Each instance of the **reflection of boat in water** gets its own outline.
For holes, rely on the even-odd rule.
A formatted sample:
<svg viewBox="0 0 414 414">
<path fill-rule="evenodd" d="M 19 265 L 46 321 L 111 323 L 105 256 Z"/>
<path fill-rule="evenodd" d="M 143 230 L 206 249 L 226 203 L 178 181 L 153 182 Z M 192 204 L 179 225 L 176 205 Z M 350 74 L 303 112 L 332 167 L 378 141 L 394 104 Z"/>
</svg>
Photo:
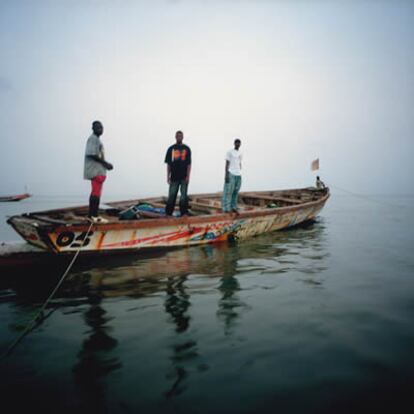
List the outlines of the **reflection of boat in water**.
<svg viewBox="0 0 414 414">
<path fill-rule="evenodd" d="M 147 250 L 138 256 L 124 255 L 103 255 L 98 262 L 90 260 L 89 256 L 80 255 L 73 268 L 68 286 L 73 283 L 79 287 L 78 280 L 82 287 L 86 283 L 104 291 L 106 295 L 121 295 L 131 289 L 131 295 L 136 289 L 159 288 L 158 282 L 170 276 L 179 277 L 190 274 L 198 274 L 214 276 L 233 275 L 238 271 L 244 272 L 262 265 L 264 271 L 272 271 L 272 266 L 279 263 L 272 258 L 282 257 L 296 245 L 295 250 L 311 245 L 317 254 L 320 236 L 323 231 L 323 224 L 309 221 L 293 228 L 274 233 L 264 234 L 241 243 L 220 243 L 212 245 L 193 246 L 185 249 L 169 249 Z M 63 273 L 71 260 L 70 256 L 57 255 L 25 245 L 27 251 L 0 258 L 3 271 L 2 281 L 8 283 L 13 280 L 32 285 L 35 279 L 37 284 L 46 279 L 54 280 Z M 284 272 L 284 267 L 278 266 L 278 271 Z M 286 260 L 296 257 L 289 254 Z M 33 278 L 34 274 L 42 276 Z"/>
<path fill-rule="evenodd" d="M 106 219 L 108 223 L 93 224 L 92 229 L 86 218 L 87 206 L 18 215 L 9 218 L 8 223 L 29 243 L 46 251 L 61 254 L 71 254 L 81 248 L 82 254 L 132 252 L 140 249 L 188 246 L 213 243 L 233 239 L 242 240 L 254 236 L 293 226 L 315 218 L 323 207 L 330 195 L 328 189 L 320 190 L 306 188 L 293 190 L 250 192 L 239 193 L 239 213 L 222 213 L 220 205 L 221 193 L 194 195 L 190 197 L 191 216 L 177 217 L 167 217 L 163 212 L 164 202 L 163 198 L 154 198 L 107 203 L 111 207 L 99 213 Z M 123 213 L 130 208 L 135 208 L 133 218 L 124 219 Z"/>
<path fill-rule="evenodd" d="M 112 266 L 79 271 L 71 280 L 82 279 L 82 274 L 88 278 L 88 285 L 100 291 L 106 296 L 140 296 L 162 291 L 166 291 L 169 278 L 181 278 L 189 275 L 199 280 L 199 285 L 206 287 L 211 281 L 215 284 L 218 277 L 232 277 L 238 274 L 254 273 L 275 274 L 283 274 L 296 268 L 306 275 L 318 274 L 323 267 L 322 263 L 327 254 L 324 247 L 323 238 L 324 226 L 320 223 L 308 222 L 288 230 L 271 234 L 265 234 L 242 243 L 223 243 L 212 245 L 195 246 L 184 249 L 176 249 L 160 251 L 149 251 L 141 257 L 131 261 L 127 257 L 112 257 L 113 263 L 108 257 L 108 265 L 112 262 Z"/>
<path fill-rule="evenodd" d="M 304 269 L 304 273 L 317 272 L 326 254 L 321 238 L 324 230 L 323 224 L 311 222 L 285 231 L 269 234 L 265 234 L 242 243 L 222 243 L 211 245 L 195 246 L 183 249 L 147 251 L 138 257 L 129 255 L 105 256 L 98 263 L 88 260 L 88 256 L 79 256 L 70 276 L 65 282 L 62 294 L 78 296 L 91 289 L 103 296 L 110 297 L 118 297 L 125 296 L 140 297 L 167 291 L 171 278 L 179 279 L 189 275 L 199 281 L 197 285 L 206 287 L 212 282 L 216 287 L 217 277 L 231 277 L 235 275 L 248 273 L 283 274 L 297 266 Z M 36 266 L 24 267 L 19 270 L 15 267 L 4 273 L 3 282 L 13 285 L 16 281 L 21 287 L 37 285 L 40 290 L 43 282 L 52 285 L 64 271 L 70 258 L 66 258 L 62 263 L 57 262 L 52 266 L 48 260 Z M 41 277 L 32 278 L 34 273 L 42 275 Z M 307 257 L 301 257 L 301 251 Z M 49 291 L 45 287 L 45 294 Z"/>
<path fill-rule="evenodd" d="M 0 202 L 15 202 L 20 201 L 27 198 L 31 197 L 31 194 L 25 193 L 22 194 L 5 196 L 0 196 Z"/>
</svg>

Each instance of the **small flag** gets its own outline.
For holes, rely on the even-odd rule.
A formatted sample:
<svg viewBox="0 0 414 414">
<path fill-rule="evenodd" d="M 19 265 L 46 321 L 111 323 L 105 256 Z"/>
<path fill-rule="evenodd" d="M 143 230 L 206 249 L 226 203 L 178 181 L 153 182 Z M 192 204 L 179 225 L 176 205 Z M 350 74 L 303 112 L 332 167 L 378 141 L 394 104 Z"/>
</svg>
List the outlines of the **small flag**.
<svg viewBox="0 0 414 414">
<path fill-rule="evenodd" d="M 314 160 L 313 160 L 311 164 L 311 169 L 312 171 L 319 170 L 319 158 L 318 158 Z"/>
</svg>

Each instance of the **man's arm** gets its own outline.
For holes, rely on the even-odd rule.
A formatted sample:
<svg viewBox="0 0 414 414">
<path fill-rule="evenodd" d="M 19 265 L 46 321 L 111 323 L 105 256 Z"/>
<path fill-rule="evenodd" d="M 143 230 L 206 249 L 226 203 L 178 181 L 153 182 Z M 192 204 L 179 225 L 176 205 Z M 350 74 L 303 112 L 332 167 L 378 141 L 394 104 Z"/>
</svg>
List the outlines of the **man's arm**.
<svg viewBox="0 0 414 414">
<path fill-rule="evenodd" d="M 167 183 L 170 184 L 171 182 L 171 155 L 172 147 L 169 147 L 166 152 L 165 158 L 164 161 L 167 165 Z"/>
<path fill-rule="evenodd" d="M 191 170 L 192 158 L 191 150 L 188 146 L 187 148 L 188 153 L 187 156 L 187 170 L 186 174 L 185 181 L 187 184 L 189 183 Z"/>
<path fill-rule="evenodd" d="M 225 183 L 229 183 L 229 167 L 230 163 L 227 159 L 225 162 Z"/>
<path fill-rule="evenodd" d="M 185 179 L 186 183 L 189 183 L 191 170 L 191 165 L 190 163 L 187 167 L 187 174 Z"/>
<path fill-rule="evenodd" d="M 103 165 L 107 170 L 111 170 L 113 169 L 113 165 L 112 164 L 108 162 L 96 155 L 87 155 L 87 157 Z"/>
</svg>

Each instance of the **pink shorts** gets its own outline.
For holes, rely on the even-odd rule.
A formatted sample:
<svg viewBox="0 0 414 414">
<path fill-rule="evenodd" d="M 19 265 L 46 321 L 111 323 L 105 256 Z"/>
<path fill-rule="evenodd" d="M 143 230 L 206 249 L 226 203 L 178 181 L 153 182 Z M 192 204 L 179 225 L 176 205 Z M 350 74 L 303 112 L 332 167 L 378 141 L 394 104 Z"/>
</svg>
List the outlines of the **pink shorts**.
<svg viewBox="0 0 414 414">
<path fill-rule="evenodd" d="M 100 175 L 95 177 L 91 180 L 92 189 L 91 196 L 100 197 L 101 197 L 103 184 L 106 178 L 106 176 Z"/>
</svg>

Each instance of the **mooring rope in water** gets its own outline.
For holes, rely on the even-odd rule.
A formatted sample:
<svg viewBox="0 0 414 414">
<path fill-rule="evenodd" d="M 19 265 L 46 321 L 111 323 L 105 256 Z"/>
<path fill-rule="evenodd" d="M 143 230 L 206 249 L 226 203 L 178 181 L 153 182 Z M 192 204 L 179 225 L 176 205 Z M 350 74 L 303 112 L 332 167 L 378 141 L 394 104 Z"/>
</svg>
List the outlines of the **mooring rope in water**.
<svg viewBox="0 0 414 414">
<path fill-rule="evenodd" d="M 76 260 L 81 250 L 84 246 L 86 240 L 94 223 L 92 221 L 86 233 L 85 238 L 73 257 L 70 263 L 63 274 L 58 283 L 44 303 L 36 315 L 29 323 L 21 334 L 15 340 L 1 357 L 3 358 L 11 354 L 11 353 L 20 341 L 32 330 L 38 326 L 46 319 L 44 316 L 44 311 L 51 300 L 65 279 Z"/>
<path fill-rule="evenodd" d="M 388 201 L 380 200 L 368 196 L 356 193 L 353 192 L 342 188 L 337 186 L 329 185 L 329 187 L 342 191 L 351 195 L 357 198 L 360 198 L 369 201 L 388 206 L 393 207 L 403 208 L 405 206 L 401 205 L 387 202 Z"/>
</svg>

